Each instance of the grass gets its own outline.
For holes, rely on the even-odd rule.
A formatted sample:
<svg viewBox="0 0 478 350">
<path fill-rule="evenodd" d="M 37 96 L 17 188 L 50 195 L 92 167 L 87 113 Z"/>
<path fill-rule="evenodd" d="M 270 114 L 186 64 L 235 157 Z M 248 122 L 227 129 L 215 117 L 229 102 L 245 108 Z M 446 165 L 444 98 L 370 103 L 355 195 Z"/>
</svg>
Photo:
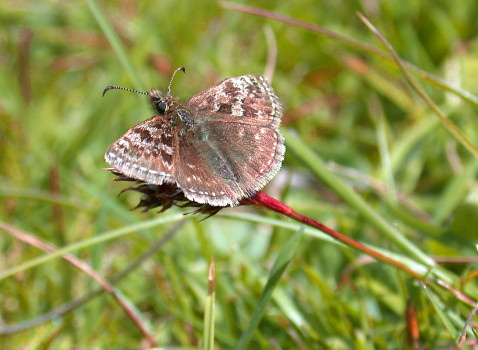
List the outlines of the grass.
<svg viewBox="0 0 478 350">
<path fill-rule="evenodd" d="M 476 343 L 473 318 L 461 343 L 460 336 L 478 298 L 476 242 L 478 236 L 477 145 L 478 7 L 472 2 L 320 2 L 305 0 L 293 2 L 260 1 L 260 8 L 310 23 L 306 29 L 288 19 L 258 16 L 212 2 L 147 1 L 97 2 L 45 2 L 1 2 L 0 10 L 0 222 L 0 349 L 140 348 L 149 334 L 160 348 L 190 349 L 271 348 L 275 349 L 472 348 Z M 173 69 L 185 65 L 188 74 L 177 75 L 171 91 L 184 100 L 225 77 L 274 71 L 273 85 L 284 106 L 283 130 L 287 151 L 283 169 L 264 191 L 296 210 L 404 264 L 423 277 L 422 281 L 384 262 L 378 262 L 316 230 L 282 216 L 249 207 L 230 208 L 203 222 L 175 207 L 164 213 L 129 211 L 139 200 L 137 192 L 116 196 L 126 185 L 113 182 L 102 157 L 108 146 L 130 127 L 152 115 L 142 96 L 120 92 L 100 98 L 105 85 L 115 84 L 138 89 L 166 88 Z M 114 287 L 107 293 L 90 277 L 59 257 L 68 253 L 91 268 Z M 55 253 L 45 253 L 6 232 L 29 233 L 59 248 Z M 355 14 L 361 11 L 406 62 L 402 71 L 384 44 Z M 215 282 L 208 282 L 211 258 L 215 263 Z M 409 72 L 418 85 L 415 90 L 403 76 Z M 431 101 L 430 107 L 416 91 L 420 87 Z"/>
</svg>

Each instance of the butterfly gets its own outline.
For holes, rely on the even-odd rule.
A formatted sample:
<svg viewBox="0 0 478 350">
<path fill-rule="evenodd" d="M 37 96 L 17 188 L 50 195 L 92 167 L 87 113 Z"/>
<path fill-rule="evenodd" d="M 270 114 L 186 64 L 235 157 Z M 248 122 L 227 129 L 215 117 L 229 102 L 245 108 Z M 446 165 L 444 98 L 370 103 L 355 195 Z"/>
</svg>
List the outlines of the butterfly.
<svg viewBox="0 0 478 350">
<path fill-rule="evenodd" d="M 191 201 L 221 207 L 238 205 L 241 199 L 252 196 L 266 185 L 280 170 L 285 154 L 284 139 L 279 130 L 282 114 L 282 107 L 266 77 L 258 75 L 250 75 L 228 78 L 195 95 L 186 103 L 181 102 L 171 94 L 171 84 L 175 74 L 184 68 L 180 67 L 175 72 L 167 90 L 153 90 L 142 92 L 113 85 L 105 88 L 103 94 L 112 89 L 121 89 L 144 94 L 148 96 L 154 111 L 155 115 L 131 128 L 108 148 L 104 158 L 117 172 L 140 181 L 153 184 L 174 184 L 183 191 L 185 196 Z"/>
</svg>

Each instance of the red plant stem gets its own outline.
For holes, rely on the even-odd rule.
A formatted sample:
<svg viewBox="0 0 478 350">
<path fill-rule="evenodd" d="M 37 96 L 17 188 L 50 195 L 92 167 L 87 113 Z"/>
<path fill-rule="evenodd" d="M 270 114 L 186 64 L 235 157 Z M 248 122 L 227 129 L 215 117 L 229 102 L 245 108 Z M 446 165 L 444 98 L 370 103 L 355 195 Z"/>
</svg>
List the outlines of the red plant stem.
<svg viewBox="0 0 478 350">
<path fill-rule="evenodd" d="M 417 317 L 417 311 L 416 307 L 412 301 L 408 298 L 406 312 L 407 328 L 407 332 L 409 344 L 408 344 L 410 349 L 416 350 L 420 349 L 420 338 L 419 325 Z"/>
<path fill-rule="evenodd" d="M 251 204 L 267 208 L 276 212 L 282 214 L 308 225 L 316 228 L 348 246 L 352 247 L 362 252 L 379 260 L 394 266 L 414 277 L 420 280 L 425 279 L 422 275 L 417 273 L 404 264 L 384 255 L 377 251 L 372 249 L 367 246 L 352 239 L 334 230 L 319 222 L 296 212 L 288 206 L 260 191 L 253 197 L 246 200 Z"/>
</svg>

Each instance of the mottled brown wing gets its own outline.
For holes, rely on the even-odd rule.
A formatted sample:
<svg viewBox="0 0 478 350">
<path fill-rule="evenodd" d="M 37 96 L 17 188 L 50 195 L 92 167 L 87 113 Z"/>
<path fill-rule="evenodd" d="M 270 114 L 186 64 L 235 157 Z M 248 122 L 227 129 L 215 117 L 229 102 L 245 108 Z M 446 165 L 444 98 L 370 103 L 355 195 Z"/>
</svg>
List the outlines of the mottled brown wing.
<svg viewBox="0 0 478 350">
<path fill-rule="evenodd" d="M 235 174 L 229 167 L 221 152 L 210 145 L 208 141 L 197 142 L 195 137 L 188 137 L 186 136 L 179 139 L 181 146 L 178 152 L 178 170 L 177 182 L 187 198 L 198 203 L 207 203 L 214 206 L 238 205 L 239 200 L 243 197 L 243 193 L 239 185 Z"/>
<path fill-rule="evenodd" d="M 175 183 L 175 162 L 177 143 L 176 137 L 172 131 L 170 123 L 164 118 L 159 116 L 155 116 L 132 127 L 119 139 L 111 145 L 105 154 L 105 160 L 110 164 L 119 172 L 129 177 L 144 181 L 152 184 Z"/>
<path fill-rule="evenodd" d="M 268 127 L 231 123 L 225 127 L 221 122 L 208 122 L 209 129 L 211 132 L 210 139 L 214 140 L 217 148 L 223 150 L 224 157 L 229 160 L 231 166 L 237 170 L 237 176 L 241 187 L 246 195 L 251 195 L 262 188 L 277 174 L 281 167 L 285 152 L 284 139 L 278 130 Z"/>
<path fill-rule="evenodd" d="M 217 206 L 237 205 L 242 198 L 251 196 L 266 185 L 279 171 L 284 155 L 285 149 L 282 135 L 275 128 L 239 123 L 224 123 L 220 121 L 205 121 L 203 127 L 198 130 L 202 136 L 202 140 L 197 142 L 197 137 L 186 136 L 178 140 L 181 145 L 178 154 L 178 184 L 188 198 L 200 203 L 206 203 Z"/>
<path fill-rule="evenodd" d="M 265 77 L 257 75 L 246 75 L 226 79 L 192 97 L 187 104 L 200 118 L 207 118 L 210 120 L 221 120 L 221 122 L 233 122 L 244 123 L 249 125 L 268 126 L 275 128 L 279 127 L 282 114 L 282 108 L 278 98 L 275 94 L 273 89 Z"/>
</svg>

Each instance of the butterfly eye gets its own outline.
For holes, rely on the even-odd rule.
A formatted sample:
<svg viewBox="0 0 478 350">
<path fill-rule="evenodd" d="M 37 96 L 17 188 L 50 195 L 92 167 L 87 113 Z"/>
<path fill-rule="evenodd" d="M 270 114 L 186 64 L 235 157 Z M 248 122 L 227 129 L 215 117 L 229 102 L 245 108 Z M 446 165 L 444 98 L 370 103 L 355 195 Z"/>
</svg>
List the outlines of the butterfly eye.
<svg viewBox="0 0 478 350">
<path fill-rule="evenodd" d="M 156 100 L 158 101 L 155 101 L 154 105 L 156 109 L 160 114 L 165 114 L 163 113 L 167 110 L 167 106 L 165 102 L 161 100 Z"/>
</svg>

